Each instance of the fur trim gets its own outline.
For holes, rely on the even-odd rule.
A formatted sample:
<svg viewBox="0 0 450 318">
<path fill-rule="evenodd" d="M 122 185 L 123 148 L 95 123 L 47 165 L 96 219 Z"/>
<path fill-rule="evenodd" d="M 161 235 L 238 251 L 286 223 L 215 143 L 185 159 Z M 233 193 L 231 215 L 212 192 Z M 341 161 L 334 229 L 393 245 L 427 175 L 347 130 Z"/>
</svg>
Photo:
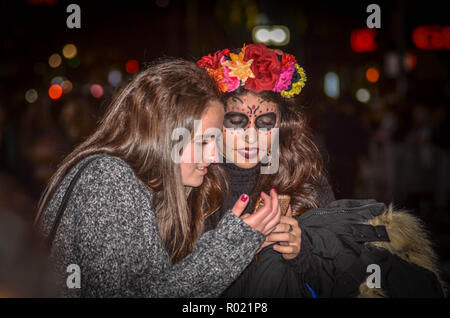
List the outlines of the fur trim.
<svg viewBox="0 0 450 318">
<path fill-rule="evenodd" d="M 369 288 L 367 285 L 366 281 L 365 281 L 360 285 L 359 292 L 360 292 L 357 298 L 382 298 L 386 297 L 383 290 L 380 288 Z"/>
<path fill-rule="evenodd" d="M 394 211 L 394 207 L 391 203 L 389 208 L 382 214 L 364 223 L 375 226 L 380 225 L 384 225 L 391 242 L 370 242 L 365 244 L 371 244 L 377 247 L 386 249 L 393 254 L 408 262 L 412 263 L 429 270 L 435 274 L 445 291 L 445 284 L 440 278 L 438 267 L 438 259 L 433 249 L 429 239 L 429 235 L 425 229 L 421 220 L 405 211 Z M 366 282 L 363 282 L 360 287 L 360 295 L 357 297 L 383 297 L 379 289 L 371 289 L 366 286 Z"/>
</svg>

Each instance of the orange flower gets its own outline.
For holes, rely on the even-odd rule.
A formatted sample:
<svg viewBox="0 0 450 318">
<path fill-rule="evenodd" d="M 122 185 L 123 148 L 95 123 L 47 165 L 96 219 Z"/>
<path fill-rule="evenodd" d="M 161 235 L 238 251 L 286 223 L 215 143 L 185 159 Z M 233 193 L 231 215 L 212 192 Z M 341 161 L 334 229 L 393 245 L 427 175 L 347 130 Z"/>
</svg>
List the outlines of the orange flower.
<svg viewBox="0 0 450 318">
<path fill-rule="evenodd" d="M 246 82 L 249 77 L 254 78 L 255 77 L 250 67 L 254 59 L 249 59 L 248 61 L 244 61 L 244 52 L 242 51 L 238 54 L 230 53 L 231 60 L 224 61 L 222 64 L 230 69 L 229 76 L 232 77 L 236 77 L 244 83 Z"/>
<path fill-rule="evenodd" d="M 221 68 L 215 69 L 207 68 L 206 70 L 211 77 L 214 78 L 218 85 L 218 87 L 221 92 L 225 92 L 227 91 L 227 87 L 225 83 L 224 84 L 222 80 L 223 78 L 223 71 L 224 73 L 223 67 L 219 67 Z"/>
</svg>

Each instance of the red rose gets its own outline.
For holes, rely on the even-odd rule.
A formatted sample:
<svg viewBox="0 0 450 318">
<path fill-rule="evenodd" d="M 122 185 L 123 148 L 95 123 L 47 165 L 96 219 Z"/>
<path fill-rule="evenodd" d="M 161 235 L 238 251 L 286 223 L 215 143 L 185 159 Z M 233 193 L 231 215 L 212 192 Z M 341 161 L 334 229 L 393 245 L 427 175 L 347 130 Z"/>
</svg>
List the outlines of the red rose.
<svg viewBox="0 0 450 318">
<path fill-rule="evenodd" d="M 223 49 L 225 50 L 218 51 L 214 53 L 214 56 L 211 56 L 211 54 L 202 57 L 197 63 L 200 67 L 209 68 L 215 69 L 218 68 L 222 56 L 229 54 L 229 49 Z"/>
<path fill-rule="evenodd" d="M 253 58 L 251 69 L 255 76 L 255 78 L 248 78 L 244 87 L 257 93 L 266 90 L 272 90 L 280 75 L 281 64 L 275 52 L 269 49 L 263 44 L 251 44 L 246 47 L 244 58 L 245 62 Z"/>
</svg>

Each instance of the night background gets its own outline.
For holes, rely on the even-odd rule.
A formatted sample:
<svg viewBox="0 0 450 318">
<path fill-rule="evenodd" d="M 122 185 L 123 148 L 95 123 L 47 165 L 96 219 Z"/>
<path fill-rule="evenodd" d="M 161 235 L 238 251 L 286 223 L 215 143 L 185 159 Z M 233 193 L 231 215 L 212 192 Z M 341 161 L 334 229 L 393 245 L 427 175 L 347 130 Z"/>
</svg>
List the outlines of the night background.
<svg viewBox="0 0 450 318">
<path fill-rule="evenodd" d="M 203 1 L 160 0 L 115 2 L 101 1 L 16 0 L 0 2 L 1 39 L 0 79 L 0 211 L 11 212 L 26 224 L 31 224 L 42 191 L 61 160 L 85 137 L 91 133 L 115 91 L 126 83 L 149 62 L 164 56 L 182 57 L 194 61 L 207 54 L 223 48 L 237 48 L 255 41 L 252 36 L 254 28 L 260 26 L 285 26 L 289 31 L 289 42 L 282 46 L 269 45 L 295 55 L 306 72 L 308 80 L 301 94 L 301 102 L 312 126 L 337 198 L 371 198 L 409 210 L 425 221 L 442 263 L 443 278 L 450 281 L 450 217 L 449 204 L 450 182 L 449 103 L 450 20 L 444 1 L 281 1 L 233 0 Z M 368 29 L 366 7 L 372 3 L 379 4 L 381 11 L 381 29 Z M 70 3 L 77 3 L 81 10 L 81 28 L 68 28 L 66 21 L 71 14 L 65 11 Z M 0 233 L 0 246 L 15 245 Z M 0 232 L 7 226 L 0 219 Z"/>
</svg>

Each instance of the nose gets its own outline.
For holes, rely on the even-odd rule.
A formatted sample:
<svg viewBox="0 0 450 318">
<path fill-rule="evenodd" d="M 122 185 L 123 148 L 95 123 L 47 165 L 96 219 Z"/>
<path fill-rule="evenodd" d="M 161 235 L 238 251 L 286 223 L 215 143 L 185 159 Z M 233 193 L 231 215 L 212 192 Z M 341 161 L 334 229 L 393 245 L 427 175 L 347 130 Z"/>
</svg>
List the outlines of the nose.
<svg viewBox="0 0 450 318">
<path fill-rule="evenodd" d="M 218 146 L 216 142 L 214 142 L 216 141 L 212 142 L 206 147 L 204 156 L 205 162 L 206 163 L 208 164 L 215 163 L 219 162 L 218 152 L 219 154 L 218 147 Z"/>
<path fill-rule="evenodd" d="M 253 126 L 251 126 L 246 130 L 245 135 L 245 141 L 249 144 L 253 144 L 257 142 L 257 132 L 254 126 L 254 124 L 251 125 Z"/>
</svg>

